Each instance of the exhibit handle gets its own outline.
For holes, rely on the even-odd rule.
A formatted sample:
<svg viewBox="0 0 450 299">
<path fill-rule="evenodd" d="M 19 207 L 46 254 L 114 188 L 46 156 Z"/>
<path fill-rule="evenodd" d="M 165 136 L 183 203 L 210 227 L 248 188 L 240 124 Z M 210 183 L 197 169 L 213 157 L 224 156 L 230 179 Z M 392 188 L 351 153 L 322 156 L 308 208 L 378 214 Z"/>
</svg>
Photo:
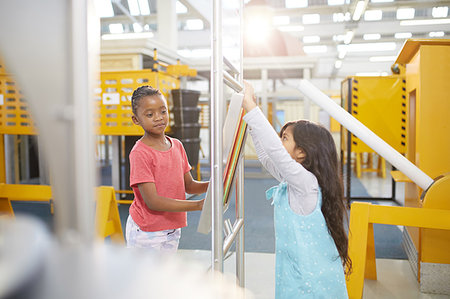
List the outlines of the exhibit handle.
<svg viewBox="0 0 450 299">
<path fill-rule="evenodd" d="M 243 86 L 226 71 L 223 71 L 223 77 L 224 83 L 238 93 L 242 91 L 243 90 Z"/>
<path fill-rule="evenodd" d="M 433 179 L 431 178 L 406 158 L 394 149 L 387 143 L 369 129 L 353 116 L 326 95 L 310 82 L 306 80 L 301 80 L 300 84 L 298 89 L 306 96 L 327 112 L 343 126 L 346 128 L 394 166 L 403 173 L 424 190 L 425 190 L 433 183 Z"/>
</svg>

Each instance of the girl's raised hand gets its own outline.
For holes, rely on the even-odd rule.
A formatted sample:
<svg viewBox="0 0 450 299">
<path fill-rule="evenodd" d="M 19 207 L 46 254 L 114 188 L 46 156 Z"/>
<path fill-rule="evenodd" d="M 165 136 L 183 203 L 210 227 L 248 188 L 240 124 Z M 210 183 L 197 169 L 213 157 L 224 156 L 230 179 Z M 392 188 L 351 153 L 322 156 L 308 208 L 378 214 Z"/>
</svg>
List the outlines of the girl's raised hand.
<svg viewBox="0 0 450 299">
<path fill-rule="evenodd" d="M 251 110 L 256 107 L 255 97 L 254 92 L 254 90 L 252 86 L 249 82 L 245 81 L 244 82 L 244 97 L 242 106 L 247 112 Z"/>
</svg>

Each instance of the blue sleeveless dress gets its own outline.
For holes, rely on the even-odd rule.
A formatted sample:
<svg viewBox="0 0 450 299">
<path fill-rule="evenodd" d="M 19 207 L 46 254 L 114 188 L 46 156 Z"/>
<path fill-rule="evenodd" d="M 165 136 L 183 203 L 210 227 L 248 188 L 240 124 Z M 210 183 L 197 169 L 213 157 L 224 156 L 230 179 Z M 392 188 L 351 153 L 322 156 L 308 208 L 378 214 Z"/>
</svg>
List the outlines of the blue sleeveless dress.
<svg viewBox="0 0 450 299">
<path fill-rule="evenodd" d="M 280 299 L 305 298 L 328 298 L 339 299 L 348 297 L 344 272 L 341 260 L 334 242 L 328 231 L 324 216 L 321 211 L 322 199 L 320 188 L 316 209 L 310 215 L 300 215 L 293 212 L 289 205 L 286 181 L 266 191 L 267 199 L 273 198 L 276 243 L 275 298 Z"/>
</svg>

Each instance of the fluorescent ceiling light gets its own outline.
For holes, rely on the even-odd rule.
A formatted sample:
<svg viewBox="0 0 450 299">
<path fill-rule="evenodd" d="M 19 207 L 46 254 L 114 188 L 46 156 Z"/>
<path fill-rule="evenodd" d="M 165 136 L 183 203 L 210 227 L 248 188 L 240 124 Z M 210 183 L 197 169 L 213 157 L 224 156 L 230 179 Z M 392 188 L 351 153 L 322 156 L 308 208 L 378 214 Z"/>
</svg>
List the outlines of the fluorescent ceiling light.
<svg viewBox="0 0 450 299">
<path fill-rule="evenodd" d="M 344 13 L 346 14 L 342 13 L 333 13 L 333 22 L 342 22 L 349 21 L 350 19 L 350 13 L 348 12 Z"/>
<path fill-rule="evenodd" d="M 450 19 L 430 19 L 426 20 L 409 20 L 401 21 L 400 24 L 402 26 L 412 26 L 429 25 L 448 24 L 450 24 Z"/>
<path fill-rule="evenodd" d="M 358 44 L 340 45 L 336 46 L 339 52 L 344 46 L 348 53 L 349 52 L 363 52 L 374 51 L 372 52 L 379 51 L 391 51 L 396 50 L 396 43 L 394 42 L 384 42 L 380 43 L 362 43 Z"/>
<path fill-rule="evenodd" d="M 320 14 L 305 14 L 302 16 L 302 20 L 303 24 L 316 24 L 320 23 Z"/>
<path fill-rule="evenodd" d="M 394 2 L 394 0 L 371 0 L 372 3 L 383 3 L 390 2 Z"/>
<path fill-rule="evenodd" d="M 151 38 L 155 35 L 151 32 L 141 32 L 139 33 L 131 33 L 111 34 L 105 34 L 100 37 L 104 40 L 115 40 L 134 39 L 140 39 Z"/>
<path fill-rule="evenodd" d="M 367 21 L 374 21 L 381 20 L 382 18 L 382 10 L 367 10 L 364 14 L 364 20 Z"/>
<path fill-rule="evenodd" d="M 360 1 L 357 2 L 355 9 L 353 13 L 352 19 L 355 21 L 358 21 L 360 18 L 365 9 L 365 1 L 360 0 Z"/>
<path fill-rule="evenodd" d="M 184 30 L 201 30 L 204 28 L 204 24 L 202 20 L 200 19 L 190 19 L 186 20 L 186 23 L 184 27 Z"/>
<path fill-rule="evenodd" d="M 315 53 L 326 53 L 327 51 L 327 46 L 323 45 L 318 45 L 320 46 L 303 46 L 303 48 L 304 52 L 308 54 Z"/>
<path fill-rule="evenodd" d="M 447 17 L 448 13 L 448 7 L 444 6 L 445 7 L 433 7 L 432 10 L 432 14 L 433 18 L 442 18 Z"/>
<path fill-rule="evenodd" d="M 438 31 L 436 32 L 430 32 L 429 35 L 431 37 L 442 37 L 446 34 L 442 31 Z"/>
<path fill-rule="evenodd" d="M 187 7 L 179 1 L 177 1 L 176 4 L 176 13 L 179 14 L 187 13 L 188 11 Z"/>
<path fill-rule="evenodd" d="M 342 67 L 342 60 L 336 60 L 335 64 L 335 68 L 338 69 Z"/>
<path fill-rule="evenodd" d="M 100 18 L 113 17 L 114 15 L 114 11 L 112 5 L 111 0 L 96 0 L 98 1 L 94 1 L 95 7 L 98 14 Z"/>
<path fill-rule="evenodd" d="M 308 0 L 285 0 L 285 7 L 288 8 L 300 8 L 307 7 L 308 5 Z"/>
<path fill-rule="evenodd" d="M 364 34 L 363 37 L 364 40 L 377 40 L 381 38 L 381 34 L 375 33 L 373 34 Z"/>
<path fill-rule="evenodd" d="M 396 18 L 400 20 L 409 19 L 413 19 L 415 14 L 415 9 L 413 8 L 398 8 L 396 14 Z"/>
<path fill-rule="evenodd" d="M 138 23 L 133 23 L 133 31 L 136 33 L 142 32 L 143 31 L 143 27 Z"/>
<path fill-rule="evenodd" d="M 354 35 L 354 32 L 350 30 L 349 32 L 348 30 L 345 36 L 343 41 L 345 42 L 343 43 L 347 45 L 350 44 Z"/>
<path fill-rule="evenodd" d="M 274 16 L 273 19 L 273 24 L 276 25 L 288 25 L 290 22 L 290 17 L 288 16 Z"/>
<path fill-rule="evenodd" d="M 304 43 L 315 43 L 320 42 L 320 36 L 315 35 L 313 36 L 304 36 L 302 40 L 303 40 Z"/>
<path fill-rule="evenodd" d="M 412 37 L 412 33 L 410 32 L 403 32 L 401 33 L 395 33 L 394 37 L 398 39 L 405 39 L 410 38 Z"/>
<path fill-rule="evenodd" d="M 298 25 L 291 25 L 287 26 L 279 26 L 278 29 L 283 32 L 300 32 L 304 30 L 304 26 Z"/>
<path fill-rule="evenodd" d="M 138 1 L 136 0 L 127 0 L 130 13 L 132 16 L 136 16 L 140 15 L 140 11 Z"/>
<path fill-rule="evenodd" d="M 389 74 L 386 72 L 359 72 L 355 74 L 357 75 L 355 76 L 371 76 L 369 77 L 378 76 L 386 76 Z"/>
<path fill-rule="evenodd" d="M 343 0 L 328 0 L 328 5 L 332 6 L 339 5 L 343 5 L 345 1 Z"/>
<path fill-rule="evenodd" d="M 113 24 L 109 24 L 109 30 L 111 34 L 116 34 L 123 33 L 124 31 L 123 25 L 120 23 L 115 23 Z"/>
<path fill-rule="evenodd" d="M 398 56 L 372 56 L 374 57 L 370 57 L 369 60 L 371 62 L 386 62 L 395 61 L 397 57 Z"/>
<path fill-rule="evenodd" d="M 340 42 L 344 41 L 346 35 L 333 35 L 333 41 Z"/>
<path fill-rule="evenodd" d="M 341 48 L 338 51 L 338 58 L 342 60 L 346 56 L 347 52 L 347 48 L 345 46 Z"/>
<path fill-rule="evenodd" d="M 148 0 L 138 0 L 139 6 L 140 11 L 141 15 L 150 15 L 150 9 Z"/>
</svg>

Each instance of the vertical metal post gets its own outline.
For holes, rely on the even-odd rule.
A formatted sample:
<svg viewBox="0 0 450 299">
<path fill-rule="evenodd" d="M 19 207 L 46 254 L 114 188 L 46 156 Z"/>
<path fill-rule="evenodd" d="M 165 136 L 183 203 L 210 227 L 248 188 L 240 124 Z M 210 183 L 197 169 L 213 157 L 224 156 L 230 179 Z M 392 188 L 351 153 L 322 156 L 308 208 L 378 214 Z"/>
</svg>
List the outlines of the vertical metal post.
<svg viewBox="0 0 450 299">
<path fill-rule="evenodd" d="M 222 42 L 222 0 L 213 0 L 213 7 L 212 30 L 212 49 L 211 92 L 210 118 L 211 126 L 210 134 L 211 176 L 210 185 L 211 183 L 212 205 L 212 269 L 219 272 L 223 272 L 223 201 L 222 148 L 222 128 L 220 107 L 223 100 L 223 65 Z"/>
<path fill-rule="evenodd" d="M 238 281 L 240 287 L 245 287 L 245 258 L 244 235 L 245 221 L 236 237 L 236 274 Z M 244 219 L 244 155 L 245 143 L 240 159 L 238 163 L 236 185 L 236 219 Z M 243 86 L 243 29 L 244 19 L 243 15 L 244 11 L 244 6 L 243 1 L 240 1 L 239 11 L 240 23 L 240 44 L 239 77 L 239 81 Z"/>
</svg>

